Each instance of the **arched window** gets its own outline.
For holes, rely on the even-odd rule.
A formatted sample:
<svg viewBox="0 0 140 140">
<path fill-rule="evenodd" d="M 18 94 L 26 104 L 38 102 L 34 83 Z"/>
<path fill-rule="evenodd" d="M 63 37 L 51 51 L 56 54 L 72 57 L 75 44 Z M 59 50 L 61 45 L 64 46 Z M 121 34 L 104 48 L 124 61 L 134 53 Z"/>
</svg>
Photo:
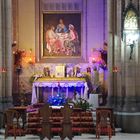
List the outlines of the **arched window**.
<svg viewBox="0 0 140 140">
<path fill-rule="evenodd" d="M 138 43 L 138 35 L 139 37 L 138 32 L 139 34 L 138 29 L 138 16 L 134 9 L 130 8 L 131 9 L 128 9 L 125 15 L 124 22 L 124 42 L 126 47 L 127 55 L 127 59 L 129 56 L 129 60 L 131 60 L 135 58 L 134 48 L 137 48 L 135 47 L 139 45 L 137 45 Z"/>
<path fill-rule="evenodd" d="M 128 10 L 126 13 L 126 15 L 124 21 L 124 31 L 126 39 L 126 44 L 131 43 L 134 41 L 136 41 L 138 38 L 138 17 L 136 13 L 135 14 L 134 10 Z"/>
<path fill-rule="evenodd" d="M 138 21 L 136 13 L 132 10 L 129 10 L 126 14 L 124 22 L 124 29 L 127 30 L 133 30 L 138 29 Z"/>
</svg>

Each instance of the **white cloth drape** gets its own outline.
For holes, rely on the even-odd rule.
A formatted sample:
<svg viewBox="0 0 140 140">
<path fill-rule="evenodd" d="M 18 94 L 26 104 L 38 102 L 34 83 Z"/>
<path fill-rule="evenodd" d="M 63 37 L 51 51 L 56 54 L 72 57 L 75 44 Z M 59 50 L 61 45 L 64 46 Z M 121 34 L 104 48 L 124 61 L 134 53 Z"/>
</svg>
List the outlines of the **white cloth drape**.
<svg viewBox="0 0 140 140">
<path fill-rule="evenodd" d="M 66 98 L 67 96 L 68 98 L 68 87 L 81 87 L 81 97 L 85 98 L 86 99 L 87 99 L 87 95 L 88 87 L 86 82 L 84 81 L 58 81 L 60 82 L 56 81 L 52 82 L 53 81 L 49 82 L 51 81 L 46 81 L 42 82 L 34 82 L 32 86 L 32 97 L 31 104 L 34 104 L 38 102 L 39 94 L 39 87 L 48 87 L 52 88 L 60 86 L 61 87 L 67 88 Z"/>
</svg>

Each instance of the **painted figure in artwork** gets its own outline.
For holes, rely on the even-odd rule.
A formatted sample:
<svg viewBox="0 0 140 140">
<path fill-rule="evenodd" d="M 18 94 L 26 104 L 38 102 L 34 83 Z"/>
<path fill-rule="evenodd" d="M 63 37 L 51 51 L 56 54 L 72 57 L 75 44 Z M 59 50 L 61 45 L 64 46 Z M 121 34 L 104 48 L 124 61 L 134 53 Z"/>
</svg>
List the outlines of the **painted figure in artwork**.
<svg viewBox="0 0 140 140">
<path fill-rule="evenodd" d="M 81 26 L 80 25 L 81 20 L 80 14 L 75 15 L 73 14 L 44 14 L 43 21 L 44 30 L 43 35 L 44 35 L 43 38 L 44 43 L 43 46 L 43 55 L 46 56 L 53 56 L 57 57 L 62 56 L 80 56 L 81 52 L 80 35 Z M 72 21 L 71 23 L 72 18 L 75 18 L 79 21 Z"/>
<path fill-rule="evenodd" d="M 46 34 L 46 48 L 48 49 L 49 53 L 52 53 L 53 50 L 54 52 L 57 48 L 57 50 L 61 48 L 61 43 L 58 38 L 57 34 L 54 32 L 55 28 L 54 26 L 50 26 L 47 31 Z"/>
<path fill-rule="evenodd" d="M 79 42 L 78 37 L 78 33 L 76 31 L 74 27 L 74 25 L 70 24 L 69 25 L 69 29 L 67 30 L 65 26 L 64 24 L 63 26 L 62 22 L 63 23 L 62 21 L 64 20 L 59 20 L 61 21 L 60 23 L 62 24 L 60 27 L 60 24 L 56 27 L 56 30 L 55 29 L 55 27 L 51 25 L 49 29 L 47 30 L 46 35 L 46 44 L 47 42 L 46 48 L 48 49 L 49 53 L 61 54 L 63 53 L 67 55 L 71 55 L 71 56 L 77 52 L 75 51 L 79 49 L 78 47 L 77 49 Z M 57 30 L 59 31 L 57 32 L 55 32 Z"/>
<path fill-rule="evenodd" d="M 75 29 L 74 25 L 70 24 L 69 23 L 69 27 L 68 38 L 65 40 L 64 45 L 66 49 L 66 53 L 67 55 L 71 55 L 76 53 L 76 50 L 80 49 L 76 47 L 80 46 L 79 45 L 78 34 L 76 30 Z"/>
<path fill-rule="evenodd" d="M 61 43 L 61 51 L 60 49 L 57 53 L 61 54 L 65 54 L 65 48 L 64 43 L 65 41 L 68 37 L 68 30 L 65 24 L 64 23 L 63 19 L 61 19 L 60 18 L 59 23 L 56 27 L 55 32 L 57 34 L 58 38 Z"/>
<path fill-rule="evenodd" d="M 55 32 L 58 33 L 67 33 L 68 31 L 68 30 L 64 23 L 63 19 L 61 19 L 60 18 L 59 23 L 56 28 Z"/>
</svg>

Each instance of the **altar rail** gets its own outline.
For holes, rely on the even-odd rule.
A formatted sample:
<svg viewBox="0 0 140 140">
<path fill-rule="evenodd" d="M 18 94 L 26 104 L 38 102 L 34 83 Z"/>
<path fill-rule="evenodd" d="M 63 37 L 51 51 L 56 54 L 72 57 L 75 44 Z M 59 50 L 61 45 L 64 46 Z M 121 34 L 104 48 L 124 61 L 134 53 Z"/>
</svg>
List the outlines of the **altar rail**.
<svg viewBox="0 0 140 140">
<path fill-rule="evenodd" d="M 95 132 L 95 128 L 93 120 L 92 112 L 90 111 L 83 111 L 82 109 L 78 108 L 73 108 L 73 111 L 71 115 L 72 129 L 73 136 L 74 135 L 84 133 L 93 133 Z M 40 122 L 41 118 L 37 110 L 33 112 L 28 112 L 27 127 L 27 134 L 34 134 L 38 135 L 39 133 L 38 129 L 39 130 L 40 130 L 41 126 Z M 63 119 L 62 117 L 61 108 L 53 108 L 52 110 L 52 114 L 50 119 L 52 120 L 52 131 L 53 135 L 59 135 L 57 134 L 62 126 L 61 121 Z"/>
</svg>

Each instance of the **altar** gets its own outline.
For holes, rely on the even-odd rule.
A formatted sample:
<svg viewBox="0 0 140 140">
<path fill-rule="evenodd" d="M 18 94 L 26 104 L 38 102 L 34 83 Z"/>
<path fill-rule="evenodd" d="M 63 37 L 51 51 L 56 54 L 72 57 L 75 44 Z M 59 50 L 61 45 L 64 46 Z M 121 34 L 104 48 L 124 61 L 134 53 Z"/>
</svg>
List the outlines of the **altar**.
<svg viewBox="0 0 140 140">
<path fill-rule="evenodd" d="M 51 96 L 54 96 L 54 88 L 58 87 L 58 93 L 59 91 L 59 87 L 65 88 L 66 89 L 65 96 L 67 99 L 69 96 L 69 88 L 72 87 L 76 87 L 80 88 L 80 93 L 79 93 L 81 98 L 87 99 L 88 97 L 88 93 L 87 95 L 88 88 L 87 83 L 84 78 L 71 77 L 65 78 L 67 77 L 61 78 L 54 78 L 43 77 L 39 78 L 33 82 L 32 89 L 32 95 L 31 104 L 35 104 L 38 103 L 39 99 L 39 88 L 44 88 L 42 87 L 51 88 Z"/>
</svg>

